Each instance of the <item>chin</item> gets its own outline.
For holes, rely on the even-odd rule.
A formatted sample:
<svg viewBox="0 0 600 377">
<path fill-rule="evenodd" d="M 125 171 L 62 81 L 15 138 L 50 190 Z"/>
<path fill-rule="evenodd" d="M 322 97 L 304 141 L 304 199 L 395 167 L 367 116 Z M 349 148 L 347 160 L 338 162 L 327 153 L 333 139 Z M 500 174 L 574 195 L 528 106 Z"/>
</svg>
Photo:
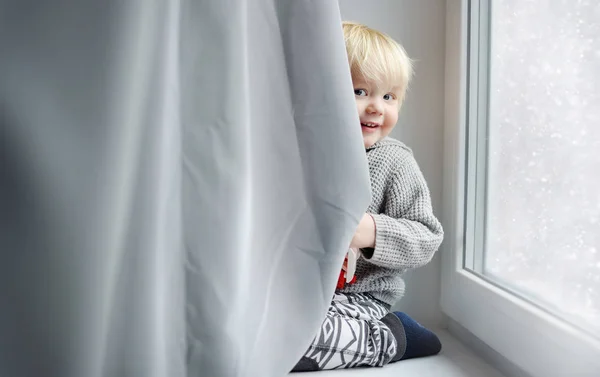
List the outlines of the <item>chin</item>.
<svg viewBox="0 0 600 377">
<path fill-rule="evenodd" d="M 363 138 L 365 148 L 369 148 L 370 147 L 378 141 L 379 141 L 379 138 L 369 137 L 367 138 Z"/>
<path fill-rule="evenodd" d="M 387 137 L 388 133 L 378 132 L 374 134 L 366 134 L 368 135 L 363 134 L 363 138 L 364 142 L 366 148 L 368 148 Z"/>
</svg>

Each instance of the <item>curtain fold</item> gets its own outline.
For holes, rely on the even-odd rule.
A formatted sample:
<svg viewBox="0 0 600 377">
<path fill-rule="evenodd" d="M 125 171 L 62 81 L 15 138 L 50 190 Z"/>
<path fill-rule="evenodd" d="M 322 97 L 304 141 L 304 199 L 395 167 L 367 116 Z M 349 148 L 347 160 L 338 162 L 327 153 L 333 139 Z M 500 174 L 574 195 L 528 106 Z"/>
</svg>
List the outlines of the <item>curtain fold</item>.
<svg viewBox="0 0 600 377">
<path fill-rule="evenodd" d="M 370 198 L 367 164 L 355 107 L 337 1 L 218 0 L 33 2 L 1 0 L 0 4 L 0 376 L 121 377 L 182 376 L 284 376 L 305 351 L 326 312 L 346 249 Z"/>
</svg>

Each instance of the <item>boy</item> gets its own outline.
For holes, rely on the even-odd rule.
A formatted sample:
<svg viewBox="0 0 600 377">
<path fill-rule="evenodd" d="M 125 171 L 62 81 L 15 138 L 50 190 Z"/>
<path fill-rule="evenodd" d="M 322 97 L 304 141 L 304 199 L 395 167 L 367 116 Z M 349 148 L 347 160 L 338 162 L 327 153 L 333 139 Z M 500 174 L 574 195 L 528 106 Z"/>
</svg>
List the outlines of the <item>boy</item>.
<svg viewBox="0 0 600 377">
<path fill-rule="evenodd" d="M 395 125 L 412 73 L 411 62 L 402 47 L 387 35 L 357 23 L 343 22 L 343 28 L 355 95 L 371 178 L 372 200 L 356 231 L 350 247 L 360 249 L 362 255 L 356 263 L 356 282 L 337 289 L 320 332 L 293 371 L 309 371 L 367 366 L 380 366 L 399 360 L 436 354 L 441 350 L 438 337 L 403 313 L 391 313 L 390 308 L 404 294 L 404 284 L 400 274 L 409 269 L 423 266 L 429 262 L 442 241 L 444 231 L 433 213 L 428 187 L 410 149 L 400 142 L 388 137 Z"/>
</svg>

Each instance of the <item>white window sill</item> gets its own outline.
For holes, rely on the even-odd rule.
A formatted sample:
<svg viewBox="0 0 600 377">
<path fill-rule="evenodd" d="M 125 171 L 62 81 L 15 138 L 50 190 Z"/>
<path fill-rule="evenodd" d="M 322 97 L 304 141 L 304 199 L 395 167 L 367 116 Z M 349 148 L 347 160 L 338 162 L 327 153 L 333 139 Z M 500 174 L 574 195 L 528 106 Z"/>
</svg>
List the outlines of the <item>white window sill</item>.
<svg viewBox="0 0 600 377">
<path fill-rule="evenodd" d="M 506 377 L 484 361 L 454 337 L 446 330 L 434 330 L 442 341 L 443 347 L 442 352 L 438 355 L 431 357 L 401 361 L 382 368 L 367 368 L 319 372 L 299 373 L 290 374 L 291 377 L 297 376 L 328 377 L 396 377 L 400 376 L 409 377 Z"/>
</svg>

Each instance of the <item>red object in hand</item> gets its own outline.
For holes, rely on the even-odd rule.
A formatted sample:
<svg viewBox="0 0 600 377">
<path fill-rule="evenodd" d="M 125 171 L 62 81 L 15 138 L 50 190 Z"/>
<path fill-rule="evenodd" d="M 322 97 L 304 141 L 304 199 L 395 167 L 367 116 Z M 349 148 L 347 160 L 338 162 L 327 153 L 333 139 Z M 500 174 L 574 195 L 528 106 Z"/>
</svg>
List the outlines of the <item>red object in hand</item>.
<svg viewBox="0 0 600 377">
<path fill-rule="evenodd" d="M 341 270 L 339 276 L 337 284 L 337 289 L 341 289 L 344 288 L 345 284 L 345 271 L 343 270 Z"/>
<path fill-rule="evenodd" d="M 340 272 L 337 284 L 337 289 L 342 289 L 344 288 L 346 283 L 346 279 L 345 274 L 347 272 L 342 269 Z M 352 284 L 356 282 L 356 274 L 352 279 L 348 284 Z"/>
</svg>

